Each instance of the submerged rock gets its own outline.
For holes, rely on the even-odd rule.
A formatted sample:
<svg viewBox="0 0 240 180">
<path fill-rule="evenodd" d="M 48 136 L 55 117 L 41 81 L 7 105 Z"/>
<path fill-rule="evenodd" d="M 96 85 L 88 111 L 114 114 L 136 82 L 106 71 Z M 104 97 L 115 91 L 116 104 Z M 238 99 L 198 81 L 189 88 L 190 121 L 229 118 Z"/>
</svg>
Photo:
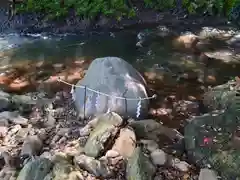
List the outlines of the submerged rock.
<svg viewBox="0 0 240 180">
<path fill-rule="evenodd" d="M 189 33 L 185 33 L 187 34 L 184 34 L 180 36 L 175 39 L 174 38 L 173 45 L 174 47 L 178 49 L 193 50 L 196 48 L 196 44 L 199 42 L 199 38 L 195 34 Z"/>
<path fill-rule="evenodd" d="M 113 111 L 124 117 L 136 117 L 137 115 L 138 100 L 127 100 L 119 98 L 114 98 L 117 97 L 134 98 L 145 98 L 148 96 L 145 88 L 146 84 L 144 79 L 137 70 L 121 58 L 113 57 L 107 57 L 103 58 L 98 58 L 93 61 L 90 65 L 88 69 L 84 78 L 77 83 L 77 85 L 85 86 L 92 89 L 109 95 L 108 96 L 97 93 L 86 89 L 86 100 L 85 97 L 85 89 L 76 87 L 74 94 L 75 104 L 80 117 L 84 117 L 87 118 L 99 114 L 106 113 L 108 110 Z M 140 113 L 139 117 L 143 117 L 147 115 L 149 100 L 142 100 L 141 103 Z M 84 113 L 84 103 L 85 101 L 85 116 Z M 114 97 L 109 97 L 109 96 L 116 96 Z"/>
<path fill-rule="evenodd" d="M 130 180 L 136 180 L 134 179 L 141 180 L 149 180 L 153 179 L 153 175 L 154 175 L 156 170 L 155 168 L 149 159 L 149 158 L 144 155 L 140 147 L 137 147 L 134 152 L 132 156 L 129 159 L 127 165 L 127 179 Z"/>
<path fill-rule="evenodd" d="M 120 125 L 122 125 L 123 121 L 121 117 L 117 114 L 113 112 L 111 112 L 98 117 L 99 119 L 97 124 L 93 131 L 91 132 L 89 137 L 85 145 L 84 150 L 85 154 L 92 157 L 96 157 L 100 155 L 106 147 L 113 143 L 112 141 L 113 141 L 119 130 Z"/>
</svg>

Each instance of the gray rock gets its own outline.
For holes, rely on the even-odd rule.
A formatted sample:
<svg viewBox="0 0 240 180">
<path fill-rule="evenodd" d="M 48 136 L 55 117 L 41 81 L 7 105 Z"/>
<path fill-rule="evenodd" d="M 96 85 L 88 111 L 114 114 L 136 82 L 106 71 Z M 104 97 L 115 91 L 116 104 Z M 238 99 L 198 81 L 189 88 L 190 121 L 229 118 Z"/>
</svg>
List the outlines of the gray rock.
<svg viewBox="0 0 240 180">
<path fill-rule="evenodd" d="M 19 114 L 17 111 L 12 112 L 10 111 L 3 111 L 5 112 L 1 112 L 0 115 L 0 119 L 6 119 L 15 124 L 18 124 L 27 126 L 28 124 L 28 119 L 25 118 L 20 115 Z"/>
<path fill-rule="evenodd" d="M 52 167 L 52 163 L 49 159 L 41 158 L 36 160 L 30 161 L 26 164 L 20 172 L 17 178 L 17 180 L 33 180 L 31 179 L 38 180 L 43 180 L 46 175 L 50 172 Z"/>
<path fill-rule="evenodd" d="M 9 94 L 2 91 L 0 91 L 0 111 L 2 111 L 10 106 L 11 102 L 10 101 L 10 95 Z"/>
<path fill-rule="evenodd" d="M 93 174 L 97 177 L 101 177 L 105 178 L 110 177 L 112 176 L 112 172 L 106 164 L 102 161 L 97 160 L 92 157 L 89 157 L 85 155 L 79 155 L 81 156 L 76 156 L 74 159 L 75 164 L 76 164 L 81 168 L 88 171 L 88 172 Z"/>
<path fill-rule="evenodd" d="M 142 140 L 141 138 L 140 143 L 144 146 L 142 147 L 150 152 L 152 152 L 158 149 L 159 147 L 157 143 L 153 140 L 143 139 Z"/>
<path fill-rule="evenodd" d="M 23 155 L 33 156 L 38 155 L 38 154 L 42 149 L 43 144 L 41 139 L 36 135 L 32 136 L 28 136 L 25 140 L 22 146 L 21 152 L 20 155 L 25 156 Z"/>
<path fill-rule="evenodd" d="M 205 169 L 201 169 L 200 172 L 198 180 L 217 180 L 218 179 L 216 174 L 213 170 L 204 168 Z"/>
<path fill-rule="evenodd" d="M 238 48 L 240 47 L 240 33 L 237 34 L 231 38 L 231 39 L 227 41 L 228 44 L 233 47 Z"/>
<path fill-rule="evenodd" d="M 166 163 L 168 159 L 168 154 L 166 154 L 163 150 L 159 149 L 156 149 L 156 150 L 152 152 L 150 156 L 151 156 L 152 161 L 154 165 L 158 165 L 162 166 L 162 165 L 166 164 Z"/>
<path fill-rule="evenodd" d="M 77 85 L 87 86 L 87 87 L 103 93 L 110 94 L 108 95 L 114 96 L 130 98 L 145 98 L 148 96 L 145 88 L 146 84 L 144 79 L 137 70 L 121 58 L 113 57 L 106 57 L 104 58 L 98 58 L 93 61 L 89 67 L 86 74 L 84 78 L 77 83 Z M 113 111 L 124 117 L 136 117 L 136 115 L 138 100 L 131 100 L 117 99 L 113 97 L 107 97 L 107 96 L 98 94 L 89 90 L 86 90 L 86 100 L 84 100 L 85 94 L 85 89 L 77 87 L 74 92 L 75 105 L 79 113 L 79 117 L 84 117 L 84 101 L 85 103 L 85 118 L 96 115 L 104 113 L 108 111 Z M 141 109 L 139 118 L 147 115 L 149 102 L 148 100 L 143 100 L 141 103 Z"/>
<path fill-rule="evenodd" d="M 84 150 L 85 154 L 92 157 L 97 157 L 100 153 L 104 152 L 103 151 L 109 143 L 111 143 L 117 134 L 120 126 L 123 122 L 122 118 L 117 114 L 113 112 L 109 112 L 111 113 L 107 113 L 100 116 L 97 124 L 93 131 L 91 132 L 89 137 L 85 145 Z"/>
<path fill-rule="evenodd" d="M 53 180 L 70 180 L 71 174 L 71 172 L 75 170 L 75 168 L 71 163 L 71 162 L 68 158 L 68 157 L 63 154 L 58 154 L 55 156 L 54 165 L 52 171 L 47 175 L 51 177 L 50 179 Z M 50 177 L 45 177 L 45 179 L 49 178 Z"/>
<path fill-rule="evenodd" d="M 113 144 L 112 150 L 114 150 L 118 152 L 122 157 L 126 158 L 126 159 L 130 157 L 134 151 L 136 146 L 136 136 L 132 128 L 126 127 L 128 128 L 123 128 L 121 129 L 118 137 L 115 141 L 114 146 Z"/>
<path fill-rule="evenodd" d="M 171 157 L 168 158 L 172 160 L 168 160 L 168 162 L 169 166 L 170 166 L 180 171 L 185 172 L 189 171 L 190 167 L 190 166 L 187 162 L 183 161 L 180 160 L 180 159 L 173 157 L 169 158 Z"/>
<path fill-rule="evenodd" d="M 16 180 L 16 178 L 17 170 L 15 168 L 7 166 L 5 166 L 1 169 L 0 174 L 0 179 L 3 180 Z"/>
<path fill-rule="evenodd" d="M 138 180 L 149 180 L 153 179 L 153 175 L 155 174 L 156 170 L 156 169 L 149 159 L 149 158 L 144 155 L 140 147 L 137 147 L 134 152 L 132 157 L 129 158 L 127 165 L 127 180 L 137 179 Z"/>
<path fill-rule="evenodd" d="M 157 141 L 159 140 L 159 135 L 163 135 L 171 139 L 172 140 L 177 140 L 179 141 L 183 139 L 183 136 L 177 131 L 173 129 L 166 127 L 152 119 L 145 119 L 147 120 L 135 121 L 131 121 L 129 124 L 135 131 L 137 138 L 142 138 L 149 139 Z"/>
</svg>

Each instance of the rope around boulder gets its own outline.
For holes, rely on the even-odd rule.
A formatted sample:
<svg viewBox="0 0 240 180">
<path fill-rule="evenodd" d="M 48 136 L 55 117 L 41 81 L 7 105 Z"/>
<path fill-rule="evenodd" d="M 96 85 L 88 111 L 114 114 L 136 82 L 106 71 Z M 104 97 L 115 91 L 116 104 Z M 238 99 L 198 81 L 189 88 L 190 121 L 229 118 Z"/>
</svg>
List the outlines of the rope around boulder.
<svg viewBox="0 0 240 180">
<path fill-rule="evenodd" d="M 138 101 L 154 99 L 158 96 L 155 93 L 153 96 L 144 98 L 130 98 L 120 97 L 112 95 L 107 94 L 93 89 L 89 88 L 85 86 L 79 85 L 75 85 L 67 82 L 63 80 L 59 77 L 58 78 L 58 82 L 60 82 L 70 86 L 74 88 L 78 87 L 79 88 L 83 88 L 90 91 L 94 92 L 98 94 L 103 95 L 108 97 L 112 97 L 118 99 L 126 100 L 135 101 L 133 100 Z"/>
</svg>

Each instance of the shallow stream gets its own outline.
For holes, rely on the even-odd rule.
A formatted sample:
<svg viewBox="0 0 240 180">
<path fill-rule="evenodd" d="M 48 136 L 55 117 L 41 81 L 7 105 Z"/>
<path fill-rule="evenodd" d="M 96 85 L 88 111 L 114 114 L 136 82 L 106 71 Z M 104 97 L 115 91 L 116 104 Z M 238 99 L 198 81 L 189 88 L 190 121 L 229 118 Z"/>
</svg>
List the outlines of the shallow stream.
<svg viewBox="0 0 240 180">
<path fill-rule="evenodd" d="M 149 84 L 149 89 L 158 94 L 158 101 L 152 106 L 156 108 L 162 107 L 164 99 L 170 96 L 176 96 L 178 100 L 200 100 L 203 93 L 209 85 L 215 85 L 223 83 L 236 76 L 239 75 L 239 63 L 227 63 L 217 58 L 202 58 L 202 52 L 196 52 L 192 49 L 184 50 L 175 47 L 173 42 L 179 37 L 179 34 L 170 32 L 166 27 L 124 30 L 116 32 L 106 32 L 102 33 L 94 32 L 86 34 L 77 35 L 71 34 L 58 35 L 36 34 L 2 34 L 0 37 L 0 72 L 1 70 L 0 83 L 2 88 L 10 92 L 23 93 L 27 91 L 58 91 L 63 85 L 56 85 L 56 76 L 64 76 L 68 82 L 74 83 L 82 78 L 89 64 L 94 58 L 108 56 L 115 56 L 120 57 L 129 62 L 143 74 Z M 225 54 L 235 51 L 224 43 L 214 42 L 207 51 L 213 51 L 220 52 L 224 50 Z"/>
</svg>

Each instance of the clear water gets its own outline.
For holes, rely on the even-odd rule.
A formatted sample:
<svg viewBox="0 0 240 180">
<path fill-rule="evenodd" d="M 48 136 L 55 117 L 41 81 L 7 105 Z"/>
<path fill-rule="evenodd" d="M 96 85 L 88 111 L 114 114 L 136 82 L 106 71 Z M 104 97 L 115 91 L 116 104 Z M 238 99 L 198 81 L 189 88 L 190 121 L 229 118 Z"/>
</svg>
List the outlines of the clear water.
<svg viewBox="0 0 240 180">
<path fill-rule="evenodd" d="M 145 33 L 144 40 L 142 46 L 138 46 L 139 40 L 139 32 L 149 32 L 145 30 L 133 30 L 126 30 L 118 32 L 94 33 L 86 35 L 73 35 L 69 34 L 61 35 L 52 35 L 36 34 L 22 35 L 16 34 L 0 35 L 0 64 L 3 74 L 7 67 L 16 64 L 21 65 L 21 62 L 35 63 L 40 62 L 46 62 L 51 64 L 62 63 L 64 64 L 84 59 L 93 60 L 94 58 L 108 56 L 116 56 L 124 59 L 132 64 L 142 72 L 151 71 L 164 72 L 176 77 L 181 74 L 187 71 L 194 71 L 198 72 L 200 76 L 204 76 L 206 69 L 203 63 L 199 61 L 197 57 L 189 53 L 180 52 L 173 48 L 172 42 L 175 37 L 171 36 L 165 36 L 163 37 L 155 34 L 147 36 Z M 220 63 L 216 64 L 216 63 L 207 68 L 209 73 L 217 77 L 218 85 L 238 74 L 238 66 L 234 65 L 224 65 Z M 166 79 L 169 84 L 170 79 Z"/>
</svg>

